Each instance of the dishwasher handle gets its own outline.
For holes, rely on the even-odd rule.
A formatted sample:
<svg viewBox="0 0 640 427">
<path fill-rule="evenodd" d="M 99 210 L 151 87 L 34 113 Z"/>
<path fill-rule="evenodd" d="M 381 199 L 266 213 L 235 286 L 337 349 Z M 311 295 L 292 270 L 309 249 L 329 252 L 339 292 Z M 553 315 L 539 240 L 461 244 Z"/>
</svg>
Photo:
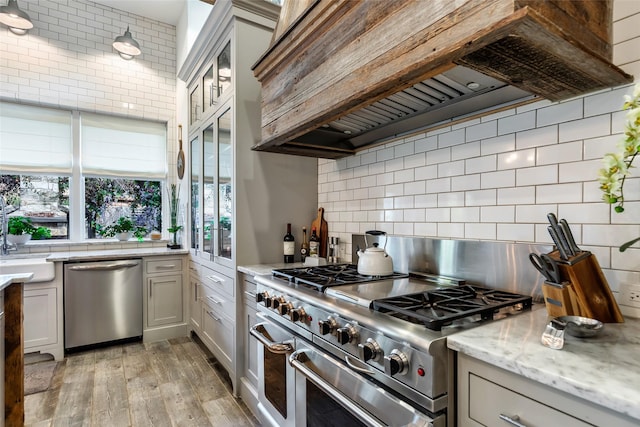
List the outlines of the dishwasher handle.
<svg viewBox="0 0 640 427">
<path fill-rule="evenodd" d="M 91 263 L 87 264 L 87 263 L 69 266 L 66 267 L 70 270 L 77 271 L 109 271 L 122 269 L 135 267 L 139 265 L 139 261 L 132 261 L 130 262 L 113 262 Z"/>
</svg>

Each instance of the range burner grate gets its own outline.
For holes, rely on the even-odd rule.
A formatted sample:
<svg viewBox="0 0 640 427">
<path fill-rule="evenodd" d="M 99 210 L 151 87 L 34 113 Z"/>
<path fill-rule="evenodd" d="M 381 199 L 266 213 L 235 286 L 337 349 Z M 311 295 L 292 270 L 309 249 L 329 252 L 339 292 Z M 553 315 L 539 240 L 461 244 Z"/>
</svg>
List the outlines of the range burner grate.
<svg viewBox="0 0 640 427">
<path fill-rule="evenodd" d="M 275 269 L 271 271 L 274 277 L 284 279 L 296 284 L 317 289 L 318 291 L 323 292 L 327 287 L 339 285 L 359 283 L 408 277 L 408 274 L 396 273 L 384 276 L 378 276 L 362 275 L 357 272 L 357 265 L 351 264 L 329 264 L 331 265 L 303 268 Z"/>
<path fill-rule="evenodd" d="M 429 329 L 440 331 L 443 326 L 450 325 L 456 320 L 480 316 L 481 320 L 491 320 L 501 309 L 512 308 L 523 310 L 530 309 L 532 305 L 532 297 L 498 290 L 469 285 L 441 288 L 423 292 L 372 301 L 374 310 L 414 323 L 423 324 Z"/>
</svg>

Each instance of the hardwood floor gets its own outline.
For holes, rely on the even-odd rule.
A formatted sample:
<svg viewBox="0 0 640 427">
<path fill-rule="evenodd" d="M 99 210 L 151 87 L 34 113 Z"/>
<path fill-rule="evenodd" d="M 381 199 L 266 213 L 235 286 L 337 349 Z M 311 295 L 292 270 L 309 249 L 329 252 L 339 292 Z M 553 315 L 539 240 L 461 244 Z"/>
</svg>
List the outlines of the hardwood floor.
<svg viewBox="0 0 640 427">
<path fill-rule="evenodd" d="M 55 426 L 106 426 L 110 427 L 131 426 L 254 426 L 260 425 L 242 402 L 233 398 L 230 383 L 224 380 L 223 372 L 216 368 L 217 361 L 204 351 L 200 345 L 188 337 L 149 343 L 131 343 L 69 355 L 56 368 L 49 390 L 25 396 L 25 425 L 34 427 Z"/>
</svg>

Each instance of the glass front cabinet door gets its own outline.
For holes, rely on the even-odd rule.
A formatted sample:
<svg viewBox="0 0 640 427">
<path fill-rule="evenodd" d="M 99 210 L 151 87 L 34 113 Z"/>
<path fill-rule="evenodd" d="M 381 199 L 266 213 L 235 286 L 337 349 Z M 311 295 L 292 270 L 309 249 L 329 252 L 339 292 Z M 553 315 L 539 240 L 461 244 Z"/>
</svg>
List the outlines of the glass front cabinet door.
<svg viewBox="0 0 640 427">
<path fill-rule="evenodd" d="M 232 259 L 232 242 L 231 238 L 233 229 L 233 179 L 233 154 L 231 132 L 231 109 L 227 108 L 217 119 L 217 141 L 218 203 L 219 222 L 217 239 L 218 245 L 217 255 L 224 258 Z"/>
<path fill-rule="evenodd" d="M 200 152 L 201 154 L 199 138 L 196 137 L 191 139 L 190 144 L 190 172 L 190 229 L 190 247 L 197 252 L 200 248 L 200 231 L 201 227 L 200 220 L 200 171 L 201 159 Z"/>
</svg>

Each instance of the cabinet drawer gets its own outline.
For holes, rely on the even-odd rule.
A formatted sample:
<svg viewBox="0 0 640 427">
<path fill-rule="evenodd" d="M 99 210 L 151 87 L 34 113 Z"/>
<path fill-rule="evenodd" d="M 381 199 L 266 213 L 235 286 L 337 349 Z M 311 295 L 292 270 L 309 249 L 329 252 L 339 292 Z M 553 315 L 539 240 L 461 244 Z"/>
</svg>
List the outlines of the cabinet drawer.
<svg viewBox="0 0 640 427">
<path fill-rule="evenodd" d="M 230 318 L 235 318 L 235 301 L 224 292 L 220 292 L 219 287 L 214 287 L 215 285 L 204 283 L 199 290 L 201 300 L 219 313 L 224 314 Z"/>
<path fill-rule="evenodd" d="M 178 272 L 182 271 L 182 259 L 176 258 L 169 258 L 165 259 L 160 259 L 150 260 L 145 262 L 145 270 L 146 274 L 169 273 L 174 272 Z"/>
<path fill-rule="evenodd" d="M 245 279 L 243 282 L 243 294 L 242 296 L 244 304 L 245 304 L 255 309 L 256 303 L 256 296 L 257 286 L 255 282 Z"/>
<path fill-rule="evenodd" d="M 469 418 L 485 426 L 509 424 L 500 418 L 501 415 L 511 417 L 517 416 L 519 422 L 529 427 L 538 426 L 549 426 L 556 425 L 566 427 L 585 427 L 590 425 L 565 413 L 543 404 L 472 373 L 469 373 Z"/>
<path fill-rule="evenodd" d="M 203 333 L 208 343 L 214 347 L 210 348 L 229 370 L 232 366 L 235 330 L 234 324 L 229 318 L 223 315 L 205 303 L 203 306 Z"/>
<path fill-rule="evenodd" d="M 203 267 L 202 269 L 201 276 L 203 284 L 215 290 L 223 292 L 233 299 L 235 297 L 234 284 L 234 280 L 222 274 L 207 268 Z"/>
</svg>

